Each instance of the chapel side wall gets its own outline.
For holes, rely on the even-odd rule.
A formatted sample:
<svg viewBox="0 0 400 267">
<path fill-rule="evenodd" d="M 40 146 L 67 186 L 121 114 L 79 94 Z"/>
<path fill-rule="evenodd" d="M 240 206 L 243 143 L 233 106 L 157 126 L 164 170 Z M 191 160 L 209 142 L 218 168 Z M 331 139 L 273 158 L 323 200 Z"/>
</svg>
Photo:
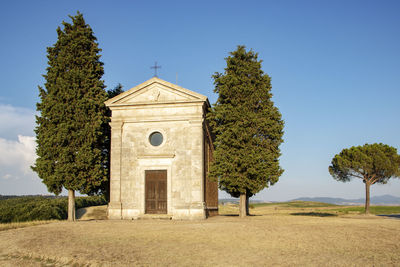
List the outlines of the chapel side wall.
<svg viewBox="0 0 400 267">
<path fill-rule="evenodd" d="M 204 174 L 205 194 L 206 216 L 209 217 L 218 215 L 218 182 L 212 180 L 209 176 L 209 170 L 211 162 L 213 158 L 213 146 L 212 139 L 210 135 L 209 128 L 207 127 L 207 123 L 204 123 L 204 130 L 204 168 L 205 172 Z"/>
</svg>

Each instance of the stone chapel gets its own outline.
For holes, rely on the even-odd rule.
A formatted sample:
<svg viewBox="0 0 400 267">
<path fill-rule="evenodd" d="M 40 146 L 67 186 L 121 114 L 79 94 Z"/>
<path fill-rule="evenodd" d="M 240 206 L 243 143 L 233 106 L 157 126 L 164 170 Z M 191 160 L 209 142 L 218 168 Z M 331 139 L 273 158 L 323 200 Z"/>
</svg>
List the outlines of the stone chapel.
<svg viewBox="0 0 400 267">
<path fill-rule="evenodd" d="M 217 183 L 208 179 L 208 170 L 213 151 L 213 142 L 209 127 L 205 119 L 210 105 L 207 97 L 155 77 L 105 102 L 112 112 L 111 123 L 110 201 L 108 205 L 108 218 L 113 219 L 136 219 L 142 217 L 163 216 L 174 219 L 201 219 L 218 214 L 218 188 Z"/>
</svg>

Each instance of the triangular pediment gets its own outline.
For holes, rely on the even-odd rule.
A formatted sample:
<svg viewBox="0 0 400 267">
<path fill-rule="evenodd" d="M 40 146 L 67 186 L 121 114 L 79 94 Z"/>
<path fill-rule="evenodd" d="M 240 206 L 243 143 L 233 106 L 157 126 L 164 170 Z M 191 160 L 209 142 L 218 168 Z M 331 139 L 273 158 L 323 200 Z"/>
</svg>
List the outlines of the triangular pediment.
<svg viewBox="0 0 400 267">
<path fill-rule="evenodd" d="M 207 97 L 184 88 L 165 81 L 155 77 L 137 86 L 132 88 L 121 94 L 104 102 L 108 106 L 120 106 L 133 105 L 146 104 L 169 103 L 196 102 L 202 102 L 207 101 Z"/>
</svg>

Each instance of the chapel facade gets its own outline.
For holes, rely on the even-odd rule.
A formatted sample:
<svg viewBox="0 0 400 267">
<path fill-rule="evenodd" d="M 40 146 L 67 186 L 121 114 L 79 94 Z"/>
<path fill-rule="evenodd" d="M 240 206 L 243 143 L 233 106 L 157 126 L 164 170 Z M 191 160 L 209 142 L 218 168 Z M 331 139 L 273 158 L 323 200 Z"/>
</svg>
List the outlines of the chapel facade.
<svg viewBox="0 0 400 267">
<path fill-rule="evenodd" d="M 105 102 L 112 112 L 111 123 L 110 201 L 108 205 L 108 218 L 113 219 L 136 219 L 141 217 L 164 216 L 174 219 L 201 219 L 218 214 L 218 184 L 208 178 L 208 170 L 213 151 L 213 141 L 210 130 L 205 118 L 210 106 L 207 97 L 155 77 Z"/>
</svg>

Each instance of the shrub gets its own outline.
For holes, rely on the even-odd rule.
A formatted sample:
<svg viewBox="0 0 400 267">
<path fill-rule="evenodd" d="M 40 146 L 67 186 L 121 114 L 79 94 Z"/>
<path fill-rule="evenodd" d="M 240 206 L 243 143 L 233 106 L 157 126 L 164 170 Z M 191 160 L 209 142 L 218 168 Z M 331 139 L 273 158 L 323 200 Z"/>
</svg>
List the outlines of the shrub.
<svg viewBox="0 0 400 267">
<path fill-rule="evenodd" d="M 0 223 L 19 222 L 39 220 L 62 220 L 67 219 L 68 200 L 67 197 L 56 197 L 34 196 L 25 196 L 8 198 L 4 196 L 0 201 Z M 104 205 L 108 203 L 103 196 L 90 196 L 86 197 L 76 197 L 76 207 L 77 209 L 90 206 Z"/>
</svg>

